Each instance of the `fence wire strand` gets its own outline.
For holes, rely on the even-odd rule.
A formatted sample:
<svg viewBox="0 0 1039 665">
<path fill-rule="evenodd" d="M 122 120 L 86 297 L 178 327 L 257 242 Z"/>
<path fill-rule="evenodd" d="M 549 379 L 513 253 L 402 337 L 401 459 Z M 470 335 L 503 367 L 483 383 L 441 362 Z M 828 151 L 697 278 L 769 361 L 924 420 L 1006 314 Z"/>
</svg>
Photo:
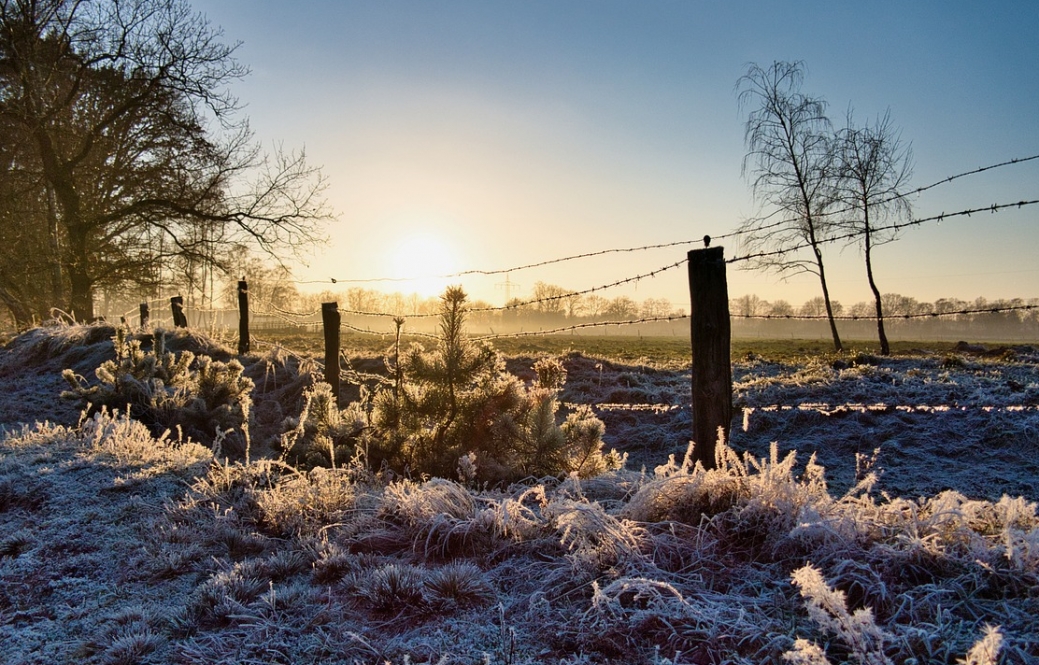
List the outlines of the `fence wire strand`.
<svg viewBox="0 0 1039 665">
<path fill-rule="evenodd" d="M 986 212 L 995 213 L 1011 208 L 1021 208 L 1039 203 L 1039 199 L 1018 201 L 1013 203 L 993 204 L 989 206 L 948 213 L 943 212 L 937 215 L 924 218 L 915 219 L 904 222 L 871 228 L 869 232 L 874 233 L 882 231 L 897 230 L 930 222 L 940 223 L 946 219 L 962 216 L 970 217 L 974 214 Z M 732 257 L 726 261 L 731 264 L 751 260 L 781 256 L 811 247 L 812 243 L 804 242 L 790 247 L 767 251 L 758 252 Z M 858 230 L 818 240 L 817 245 L 828 244 L 845 240 L 850 240 L 865 235 L 865 231 Z"/>
<path fill-rule="evenodd" d="M 707 235 L 702 238 L 623 248 L 614 248 L 577 254 L 499 269 L 474 269 L 442 275 L 424 275 L 416 277 L 381 277 L 358 279 L 329 278 L 322 280 L 295 280 L 299 284 L 352 284 L 390 282 L 406 282 L 421 278 L 448 279 L 469 276 L 496 276 L 561 263 L 605 255 L 621 253 L 630 253 L 698 244 L 705 238 L 710 238 L 715 241 L 747 235 L 746 231 L 737 230 L 727 233 L 713 236 Z M 1039 154 L 1026 157 L 1010 159 L 1002 162 L 981 167 L 946 177 L 932 183 L 904 193 L 895 194 L 876 203 L 881 204 L 908 197 L 927 191 L 962 178 L 1004 167 L 1022 164 L 1039 159 Z M 764 231 L 790 223 L 786 220 L 782 220 L 757 228 L 755 232 Z M 847 208 L 821 214 L 827 216 L 851 212 L 855 208 Z M 780 211 L 775 211 L 767 216 L 778 215 Z"/>
</svg>

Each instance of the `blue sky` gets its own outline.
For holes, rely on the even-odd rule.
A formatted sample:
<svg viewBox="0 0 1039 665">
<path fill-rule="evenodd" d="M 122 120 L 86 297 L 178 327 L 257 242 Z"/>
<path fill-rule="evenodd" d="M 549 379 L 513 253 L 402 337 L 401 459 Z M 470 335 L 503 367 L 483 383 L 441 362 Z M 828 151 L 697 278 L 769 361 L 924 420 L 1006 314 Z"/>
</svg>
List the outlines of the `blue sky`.
<svg viewBox="0 0 1039 665">
<path fill-rule="evenodd" d="M 1039 154 L 1039 3 L 1030 2 L 613 2 L 609 1 L 459 2 L 205 0 L 192 5 L 225 31 L 226 40 L 244 42 L 237 55 L 254 73 L 235 87 L 260 141 L 304 148 L 329 179 L 328 199 L 340 215 L 327 246 L 296 272 L 302 279 L 398 277 L 411 272 L 506 268 L 579 253 L 723 235 L 758 210 L 740 170 L 745 148 L 734 86 L 749 61 L 803 60 L 807 67 L 805 91 L 828 100 L 832 120 L 841 123 L 850 104 L 861 121 L 888 110 L 916 155 L 914 187 L 991 163 Z M 913 228 L 877 253 L 877 278 L 882 290 L 930 300 L 940 297 L 1039 297 L 1039 206 Z M 915 200 L 917 217 L 1039 197 L 1039 160 L 938 187 Z M 687 247 L 621 254 L 508 275 L 516 296 L 539 280 L 581 290 L 650 271 L 682 259 Z M 774 275 L 729 269 L 730 296 L 751 293 L 798 304 L 819 294 L 818 281 L 809 276 L 781 282 Z M 833 298 L 850 305 L 869 296 L 859 251 L 834 247 L 829 254 Z M 680 307 L 689 296 L 683 269 L 678 269 L 600 295 L 667 298 Z M 500 277 L 459 280 L 475 298 L 501 302 Z M 419 249 L 438 257 L 427 265 Z"/>
</svg>

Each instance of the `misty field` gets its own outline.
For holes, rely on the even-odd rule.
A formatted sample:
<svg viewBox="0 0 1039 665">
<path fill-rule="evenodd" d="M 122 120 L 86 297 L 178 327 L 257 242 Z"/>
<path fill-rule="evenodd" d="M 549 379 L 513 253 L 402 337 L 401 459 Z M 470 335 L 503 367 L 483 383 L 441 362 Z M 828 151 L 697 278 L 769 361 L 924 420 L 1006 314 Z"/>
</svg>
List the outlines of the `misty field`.
<svg viewBox="0 0 1039 665">
<path fill-rule="evenodd" d="M 1039 661 L 1039 350 L 1031 346 L 904 345 L 890 357 L 874 356 L 866 346 L 838 356 L 824 353 L 814 342 L 735 342 L 732 357 L 737 418 L 715 471 L 688 466 L 690 376 L 685 341 L 662 338 L 524 338 L 496 343 L 509 373 L 528 383 L 535 381 L 534 363 L 547 353 L 559 357 L 566 372 L 562 416 L 588 405 L 605 426 L 604 443 L 627 457 L 623 468 L 591 476 L 532 477 L 509 485 L 479 484 L 464 472 L 449 478 L 407 477 L 352 463 L 305 467 L 292 464 L 276 445 L 315 380 L 318 346 L 284 335 L 239 360 L 251 385 L 251 459 L 208 447 L 187 439 L 188 426 L 167 432 L 108 409 L 82 415 L 78 401 L 60 398 L 65 368 L 96 385 L 95 368 L 114 356 L 112 327 L 58 326 L 32 329 L 8 342 L 0 356 L 5 395 L 0 408 L 0 652 L 4 663 L 776 663 L 1026 663 Z M 386 342 L 362 346 L 345 337 L 348 374 L 366 386 L 346 386 L 350 399 L 361 399 L 385 369 Z M 233 346 L 193 331 L 168 333 L 169 353 L 207 356 L 232 368 Z"/>
</svg>

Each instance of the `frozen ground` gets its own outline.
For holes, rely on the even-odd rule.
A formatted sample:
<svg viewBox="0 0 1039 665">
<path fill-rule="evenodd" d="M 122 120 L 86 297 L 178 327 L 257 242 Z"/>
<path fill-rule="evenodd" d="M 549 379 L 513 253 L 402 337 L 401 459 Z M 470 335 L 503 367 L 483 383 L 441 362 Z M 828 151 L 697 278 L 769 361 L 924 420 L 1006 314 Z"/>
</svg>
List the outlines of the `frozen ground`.
<svg viewBox="0 0 1039 665">
<path fill-rule="evenodd" d="M 798 450 L 803 462 L 815 452 L 836 492 L 845 490 L 855 482 L 857 455 L 875 459 L 881 490 L 897 496 L 927 496 L 949 488 L 977 498 L 997 499 L 1004 494 L 1039 500 L 1039 349 L 1029 346 L 989 348 L 964 344 L 961 351 L 939 355 L 925 351 L 889 358 L 865 355 L 835 360 L 806 357 L 800 362 L 775 362 L 756 356 L 734 360 L 735 416 L 731 436 L 732 448 L 763 456 L 776 441 L 781 451 Z M 572 353 L 564 360 L 569 376 L 562 398 L 567 403 L 592 404 L 607 427 L 607 445 L 629 453 L 629 468 L 654 468 L 672 454 L 683 455 L 691 435 L 690 372 L 627 364 Z M 92 370 L 111 353 L 110 330 L 101 326 L 67 330 L 56 337 L 41 329 L 16 339 L 0 356 L 0 377 L 5 387 L 0 406 L 0 428 L 44 420 L 71 425 L 80 417 L 78 405 L 57 398 L 64 385 L 59 374 L 66 366 L 93 380 Z M 258 355 L 245 365 L 260 387 L 255 411 L 262 434 L 264 424 L 276 423 L 293 409 L 302 389 L 285 377 L 271 376 L 271 364 Z M 170 339 L 171 350 L 197 349 L 224 361 L 232 350 L 201 336 L 184 335 Z M 532 379 L 532 357 L 513 357 L 506 362 L 510 372 Z M 381 370 L 382 362 L 375 358 L 352 361 L 362 371 Z M 279 390 L 262 390 L 273 381 Z"/>
<path fill-rule="evenodd" d="M 205 447 L 156 437 L 134 421 L 100 415 L 78 426 L 78 408 L 57 398 L 65 366 L 87 375 L 111 351 L 110 328 L 35 330 L 0 351 L 0 421 L 8 432 L 0 443 L 0 659 L 9 664 L 123 663 L 536 663 L 782 663 L 784 654 L 822 649 L 828 658 L 793 662 L 953 663 L 975 647 L 976 663 L 1039 663 L 1039 521 L 1035 501 L 1039 434 L 1039 354 L 1032 347 L 933 355 L 778 363 L 759 358 L 739 359 L 734 368 L 738 412 L 731 444 L 765 461 L 728 460 L 723 470 L 705 473 L 680 466 L 689 431 L 689 375 L 683 372 L 570 355 L 566 401 L 595 404 L 608 429 L 609 444 L 630 452 L 629 470 L 580 483 L 548 479 L 522 487 L 481 491 L 444 480 L 385 483 L 358 468 L 301 474 L 273 463 L 215 464 Z M 292 359 L 257 356 L 247 368 L 258 387 L 256 418 L 273 423 L 300 393 Z M 856 477 L 856 452 L 869 457 L 878 446 L 879 485 L 845 493 Z M 182 332 L 169 345 L 224 357 L 228 348 Z M 1001 639 L 1002 661 L 980 657 Z M 508 365 L 523 377 L 530 359 L 515 358 Z M 826 471 L 817 466 L 804 465 L 813 450 Z M 662 465 L 674 453 L 678 466 Z"/>
<path fill-rule="evenodd" d="M 993 348 L 965 345 L 960 352 L 938 355 L 924 351 L 892 358 L 864 355 L 842 359 L 806 358 L 799 363 L 774 362 L 758 357 L 738 359 L 733 366 L 736 414 L 731 435 L 732 448 L 764 457 L 773 441 L 783 451 L 798 450 L 803 461 L 815 452 L 835 490 L 843 491 L 855 483 L 857 455 L 866 457 L 880 474 L 879 489 L 898 496 L 927 496 L 951 488 L 969 496 L 995 500 L 1004 494 L 1039 500 L 1039 350 L 1032 347 Z M 607 444 L 629 452 L 630 466 L 651 468 L 672 453 L 682 454 L 691 434 L 690 373 L 627 365 L 573 355 L 565 363 L 570 374 L 563 398 L 570 402 L 598 404 L 597 413 L 607 424 Z M 517 373 L 531 362 L 529 358 L 509 361 Z"/>
</svg>

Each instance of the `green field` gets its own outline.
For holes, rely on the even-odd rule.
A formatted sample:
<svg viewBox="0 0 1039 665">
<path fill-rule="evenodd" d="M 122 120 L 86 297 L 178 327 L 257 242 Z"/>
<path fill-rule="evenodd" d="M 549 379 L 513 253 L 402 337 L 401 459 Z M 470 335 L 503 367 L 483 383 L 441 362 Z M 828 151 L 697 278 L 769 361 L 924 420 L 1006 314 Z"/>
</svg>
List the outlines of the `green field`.
<svg viewBox="0 0 1039 665">
<path fill-rule="evenodd" d="M 504 337 L 492 340 L 493 346 L 506 356 L 536 355 L 540 354 L 559 355 L 575 352 L 588 356 L 599 357 L 626 363 L 675 368 L 689 365 L 692 352 L 688 338 L 669 336 L 642 336 L 533 335 L 520 337 Z M 775 360 L 790 360 L 807 357 L 835 355 L 830 340 L 812 339 L 789 339 L 773 340 L 744 338 L 732 340 L 731 356 L 734 361 L 752 354 Z M 275 343 L 299 353 L 323 354 L 323 339 L 320 331 L 269 330 L 255 337 L 260 341 L 256 350 L 263 351 L 263 343 Z M 389 351 L 393 342 L 392 337 L 347 333 L 341 336 L 341 346 L 348 356 L 374 356 Z M 892 341 L 892 354 L 918 354 L 922 351 L 944 354 L 954 347 L 954 343 L 929 341 Z M 874 341 L 846 341 L 844 354 L 853 356 L 860 353 L 876 354 L 880 349 Z M 429 337 L 403 336 L 404 344 L 415 342 L 425 345 L 433 343 Z"/>
</svg>

